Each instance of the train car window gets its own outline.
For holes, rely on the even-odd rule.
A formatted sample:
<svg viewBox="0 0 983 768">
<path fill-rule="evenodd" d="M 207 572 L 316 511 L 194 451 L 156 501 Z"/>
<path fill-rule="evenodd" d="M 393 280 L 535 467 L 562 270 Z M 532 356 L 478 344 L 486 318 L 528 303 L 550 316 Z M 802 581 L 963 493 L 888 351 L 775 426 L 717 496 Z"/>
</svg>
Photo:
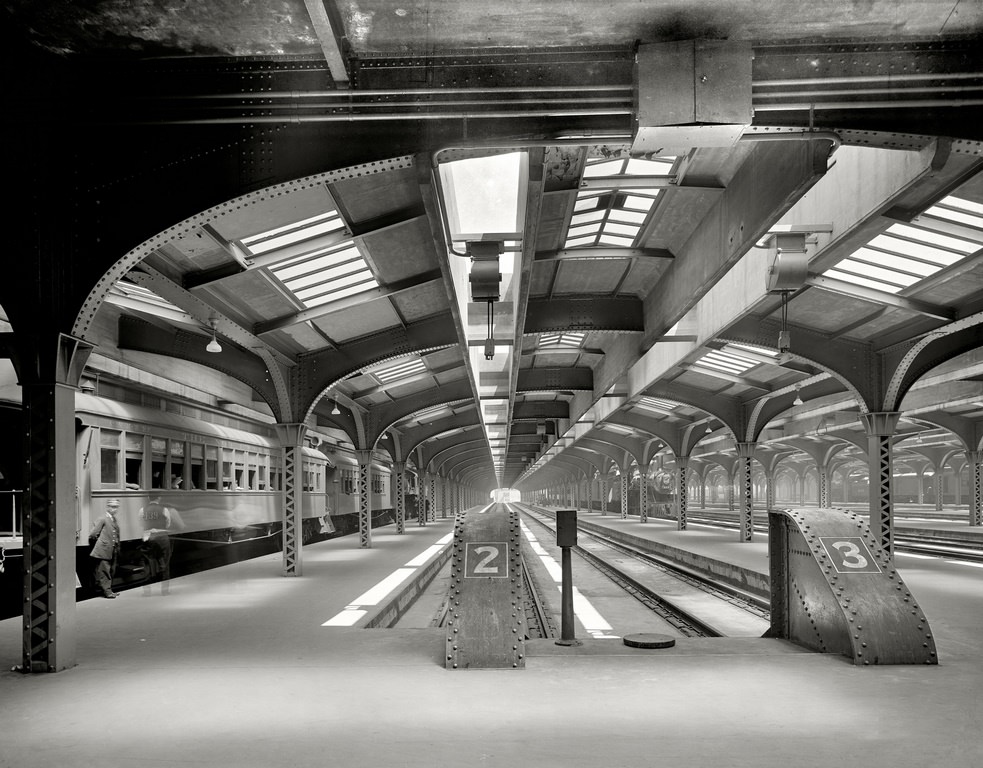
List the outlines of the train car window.
<svg viewBox="0 0 983 768">
<path fill-rule="evenodd" d="M 190 451 L 190 463 L 191 467 L 190 478 L 190 489 L 200 488 L 204 487 L 203 476 L 203 453 L 204 445 L 193 443 L 189 445 Z"/>
<path fill-rule="evenodd" d="M 267 475 L 267 469 L 266 462 L 268 457 L 264 456 L 260 456 L 259 459 L 260 462 L 257 467 L 257 490 L 267 490 L 267 485 L 266 481 Z"/>
<path fill-rule="evenodd" d="M 222 488 L 226 490 L 232 489 L 234 484 L 233 469 L 233 460 L 222 460 Z M 225 451 L 223 448 L 223 454 L 231 454 L 231 451 Z M 231 455 L 228 457 L 231 459 Z"/>
<path fill-rule="evenodd" d="M 144 457 L 144 435 L 128 433 L 125 436 L 125 487 L 129 489 L 138 489 L 144 486 L 145 481 L 143 473 Z"/>
<path fill-rule="evenodd" d="M 213 445 L 205 445 L 205 452 L 206 483 L 205 488 L 213 490 L 219 488 L 218 467 L 218 447 Z"/>
<path fill-rule="evenodd" d="M 253 490 L 258 490 L 258 484 L 257 469 L 259 461 L 259 457 L 257 453 L 253 452 L 249 452 L 247 456 L 247 479 L 248 487 Z"/>
<path fill-rule="evenodd" d="M 245 452 L 237 449 L 234 453 L 235 466 L 234 477 L 234 483 L 233 488 L 237 490 L 248 487 L 245 475 Z"/>
<path fill-rule="evenodd" d="M 167 461 L 167 440 L 163 438 L 155 438 L 151 437 L 151 488 L 163 488 Z"/>
<path fill-rule="evenodd" d="M 100 460 L 101 464 L 100 481 L 103 487 L 118 487 L 120 482 L 119 474 L 120 470 L 119 462 L 120 448 L 120 432 L 102 429 L 100 437 Z"/>
<path fill-rule="evenodd" d="M 169 467 L 169 487 L 173 489 L 184 489 L 185 445 L 184 441 L 170 440 L 169 445 L 170 466 Z"/>
</svg>

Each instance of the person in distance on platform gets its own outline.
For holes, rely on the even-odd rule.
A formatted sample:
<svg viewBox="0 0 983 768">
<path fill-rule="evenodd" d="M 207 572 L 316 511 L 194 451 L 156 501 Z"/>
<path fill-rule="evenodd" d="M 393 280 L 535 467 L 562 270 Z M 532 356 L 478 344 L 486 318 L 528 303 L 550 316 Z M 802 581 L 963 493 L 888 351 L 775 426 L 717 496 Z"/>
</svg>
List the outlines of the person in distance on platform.
<svg viewBox="0 0 983 768">
<path fill-rule="evenodd" d="M 120 548 L 120 528 L 116 517 L 119 507 L 118 499 L 113 498 L 106 501 L 106 515 L 96 521 L 89 535 L 89 542 L 93 545 L 89 556 L 95 560 L 94 577 L 96 587 L 105 598 L 115 599 L 118 595 L 112 589 L 112 581 L 116 570 Z"/>
</svg>

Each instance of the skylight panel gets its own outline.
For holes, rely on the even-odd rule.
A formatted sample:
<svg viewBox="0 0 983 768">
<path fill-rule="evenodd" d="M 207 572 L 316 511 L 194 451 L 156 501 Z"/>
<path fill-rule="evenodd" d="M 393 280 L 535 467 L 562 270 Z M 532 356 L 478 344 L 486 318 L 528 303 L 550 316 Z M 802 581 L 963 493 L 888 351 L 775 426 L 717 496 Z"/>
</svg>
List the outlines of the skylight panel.
<svg viewBox="0 0 983 768">
<path fill-rule="evenodd" d="M 635 209 L 643 211 L 647 211 L 651 209 L 655 202 L 655 197 L 659 194 L 659 190 L 652 190 L 654 197 L 642 197 L 636 194 L 628 195 L 623 206 L 629 209 Z"/>
<path fill-rule="evenodd" d="M 257 255 L 265 253 L 332 232 L 343 230 L 345 226 L 339 214 L 335 210 L 330 212 L 279 227 L 245 238 L 240 241 L 251 253 Z"/>
<path fill-rule="evenodd" d="M 926 210 L 923 215 L 941 218 L 978 229 L 983 231 L 983 206 L 973 202 L 950 196 L 940 201 Z"/>
<path fill-rule="evenodd" d="M 712 350 L 697 361 L 697 365 L 730 374 L 738 375 L 743 373 L 755 366 L 758 362 L 739 355 L 718 350 Z"/>
<path fill-rule="evenodd" d="M 980 248 L 981 242 L 961 239 L 906 224 L 894 224 L 887 228 L 886 233 L 902 238 L 921 242 L 941 248 L 950 250 L 965 254 L 973 253 Z"/>
<path fill-rule="evenodd" d="M 540 335 L 539 344 L 540 347 L 564 347 L 579 348 L 582 344 L 586 336 L 585 332 L 564 332 L 560 333 L 549 333 Z"/>
<path fill-rule="evenodd" d="M 307 307 L 317 306 L 376 287 L 378 283 L 359 251 L 353 244 L 348 243 L 334 250 L 313 255 L 306 255 L 285 261 L 270 268 L 270 272 Z"/>
<path fill-rule="evenodd" d="M 983 205 L 952 196 L 948 196 L 931 207 L 908 224 L 893 224 L 825 272 L 827 276 L 860 286 L 895 294 L 913 286 L 961 260 L 983 247 Z"/>
<path fill-rule="evenodd" d="M 851 283 L 856 285 L 890 293 L 896 293 L 904 287 L 895 282 L 889 283 L 880 282 L 863 276 L 855 271 L 843 271 L 854 265 L 847 264 L 846 260 L 839 264 L 834 268 L 827 270 L 824 274 L 832 278 Z M 842 266 L 844 270 L 839 269 Z"/>
<path fill-rule="evenodd" d="M 584 168 L 583 177 L 588 178 L 616 175 L 623 173 L 624 160 L 617 160 L 594 163 L 590 163 Z"/>
<path fill-rule="evenodd" d="M 416 375 L 425 371 L 426 366 L 422 358 L 417 357 L 370 373 L 382 384 L 387 384 Z"/>
<path fill-rule="evenodd" d="M 668 401 L 647 396 L 644 396 L 638 400 L 637 406 L 647 410 L 663 413 L 667 413 L 672 411 L 676 408 L 676 404 Z"/>
<path fill-rule="evenodd" d="M 735 349 L 739 351 L 735 354 L 740 354 L 739 350 L 744 350 L 773 359 L 778 357 L 779 353 L 772 349 L 744 343 L 740 342 L 728 342 L 724 348 L 732 351 Z"/>
</svg>

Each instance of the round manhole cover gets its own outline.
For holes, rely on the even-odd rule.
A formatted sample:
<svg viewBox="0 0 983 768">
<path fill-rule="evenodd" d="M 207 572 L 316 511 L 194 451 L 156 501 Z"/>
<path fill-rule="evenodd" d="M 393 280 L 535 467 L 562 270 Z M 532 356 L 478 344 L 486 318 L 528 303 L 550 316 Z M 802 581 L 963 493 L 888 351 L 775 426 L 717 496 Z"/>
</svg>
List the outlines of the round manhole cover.
<svg viewBox="0 0 983 768">
<path fill-rule="evenodd" d="M 675 640 L 672 636 L 650 633 L 639 633 L 622 637 L 624 644 L 631 647 L 650 649 L 656 649 L 669 648 L 675 646 Z"/>
</svg>

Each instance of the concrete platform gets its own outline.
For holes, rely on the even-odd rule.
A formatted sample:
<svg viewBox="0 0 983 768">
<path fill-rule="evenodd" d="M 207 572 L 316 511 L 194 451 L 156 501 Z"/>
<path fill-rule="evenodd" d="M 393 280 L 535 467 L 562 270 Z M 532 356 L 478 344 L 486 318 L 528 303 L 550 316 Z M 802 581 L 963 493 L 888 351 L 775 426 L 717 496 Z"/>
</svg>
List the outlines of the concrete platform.
<svg viewBox="0 0 983 768">
<path fill-rule="evenodd" d="M 755 638 L 680 640 L 672 650 L 631 649 L 613 640 L 585 640 L 583 647 L 563 648 L 548 640 L 529 641 L 526 670 L 445 671 L 440 658 L 444 641 L 442 629 L 359 629 L 372 616 L 365 595 L 451 531 L 450 520 L 399 535 L 376 529 L 371 550 L 360 549 L 355 536 L 306 547 L 302 578 L 279 577 L 280 557 L 267 557 L 175 580 L 168 597 L 131 590 L 115 601 L 91 600 L 79 605 L 79 666 L 53 675 L 22 675 L 8 670 L 20 661 L 20 621 L 0 621 L 0 767 L 64 766 L 217 768 L 227 766 L 424 766 L 431 768 L 470 766 L 641 766 L 704 767 L 832 766 L 849 760 L 867 768 L 921 766 L 965 768 L 983 763 L 983 742 L 979 737 L 983 683 L 983 570 L 926 560 L 899 561 L 905 579 L 919 598 L 936 633 L 940 666 L 858 668 L 842 657 L 808 653 L 785 642 Z M 691 540 L 722 559 L 733 550 L 702 532 Z M 365 609 L 352 626 L 322 626 L 336 616 Z M 755 542 L 740 557 L 753 557 Z"/>
</svg>

